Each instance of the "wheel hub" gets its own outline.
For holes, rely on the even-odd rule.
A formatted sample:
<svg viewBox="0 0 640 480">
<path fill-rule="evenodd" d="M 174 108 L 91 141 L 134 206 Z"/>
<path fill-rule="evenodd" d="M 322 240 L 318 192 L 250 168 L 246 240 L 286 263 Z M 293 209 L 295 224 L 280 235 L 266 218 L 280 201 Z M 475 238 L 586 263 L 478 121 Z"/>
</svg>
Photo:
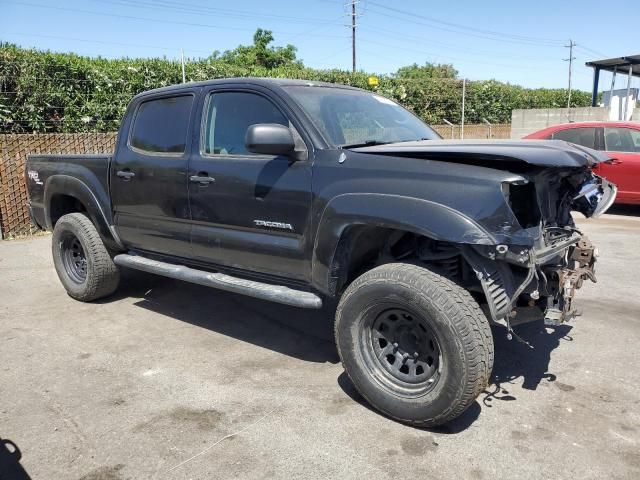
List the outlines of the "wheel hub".
<svg viewBox="0 0 640 480">
<path fill-rule="evenodd" d="M 77 283 L 82 283 L 86 280 L 87 274 L 87 260 L 85 252 L 80 241 L 75 235 L 69 234 L 62 241 L 61 247 L 63 264 L 67 273 L 72 280 Z"/>
<path fill-rule="evenodd" d="M 394 308 L 385 310 L 377 315 L 371 326 L 371 344 L 376 362 L 382 367 L 383 371 L 394 379 L 414 387 L 428 386 L 434 383 L 438 375 L 440 360 L 440 349 L 432 331 L 423 319 L 403 309 Z"/>
</svg>

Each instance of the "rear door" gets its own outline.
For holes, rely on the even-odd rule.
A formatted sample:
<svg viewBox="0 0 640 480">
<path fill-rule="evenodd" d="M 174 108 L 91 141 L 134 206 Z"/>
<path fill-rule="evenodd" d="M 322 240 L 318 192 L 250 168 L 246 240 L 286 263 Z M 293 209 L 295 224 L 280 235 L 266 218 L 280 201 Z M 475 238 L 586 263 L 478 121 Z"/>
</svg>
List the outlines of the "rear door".
<svg viewBox="0 0 640 480">
<path fill-rule="evenodd" d="M 128 125 L 123 125 L 123 132 L 129 132 L 127 138 L 121 138 L 112 164 L 111 175 L 111 193 L 117 231 L 122 241 L 130 248 L 177 256 L 190 256 L 190 215 L 188 199 L 187 172 L 191 139 L 189 134 L 193 120 L 196 92 L 187 92 L 144 97 L 135 106 Z"/>
<path fill-rule="evenodd" d="M 618 200 L 627 203 L 640 203 L 640 130 L 633 129 L 628 127 L 604 127 L 604 148 L 614 159 L 609 163 L 600 164 L 599 171 L 603 176 L 617 185 L 618 189 Z"/>
<path fill-rule="evenodd" d="M 597 143 L 597 133 L 598 129 L 595 127 L 571 127 L 556 131 L 552 135 L 551 139 L 562 140 L 579 145 L 593 149 L 596 149 Z"/>
<path fill-rule="evenodd" d="M 201 121 L 201 138 L 199 152 L 194 151 L 189 167 L 189 195 L 193 222 L 192 239 L 193 256 L 197 260 L 240 270 L 304 281 L 310 276 L 310 259 L 306 258 L 311 206 L 311 161 L 307 159 L 294 160 L 292 157 L 256 154 L 247 151 L 244 142 L 246 131 L 251 124 L 276 123 L 289 126 L 296 140 L 296 151 L 309 152 L 285 104 L 266 89 L 217 86 L 206 92 Z"/>
</svg>

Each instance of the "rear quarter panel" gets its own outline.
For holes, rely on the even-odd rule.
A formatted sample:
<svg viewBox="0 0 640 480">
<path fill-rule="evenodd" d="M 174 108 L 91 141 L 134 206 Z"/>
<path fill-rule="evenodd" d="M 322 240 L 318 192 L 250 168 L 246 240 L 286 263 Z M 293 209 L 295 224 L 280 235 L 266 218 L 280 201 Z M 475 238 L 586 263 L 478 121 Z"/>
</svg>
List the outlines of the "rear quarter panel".
<svg viewBox="0 0 640 480">
<path fill-rule="evenodd" d="M 56 195 L 78 195 L 78 184 L 85 187 L 83 195 L 96 203 L 90 207 L 103 215 L 106 222 L 111 225 L 111 205 L 109 195 L 109 167 L 112 157 L 108 155 L 28 155 L 26 164 L 25 173 L 30 208 L 35 220 L 40 227 L 52 229 L 49 207 L 52 197 Z"/>
</svg>

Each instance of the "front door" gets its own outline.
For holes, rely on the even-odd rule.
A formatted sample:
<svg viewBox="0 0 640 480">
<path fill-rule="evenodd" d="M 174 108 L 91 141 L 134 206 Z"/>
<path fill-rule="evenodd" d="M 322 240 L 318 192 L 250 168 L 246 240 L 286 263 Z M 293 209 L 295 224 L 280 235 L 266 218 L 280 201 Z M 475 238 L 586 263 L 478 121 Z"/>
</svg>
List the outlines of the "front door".
<svg viewBox="0 0 640 480">
<path fill-rule="evenodd" d="M 618 186 L 618 200 L 627 203 L 640 203 L 640 130 L 624 127 L 604 127 L 604 148 L 614 159 L 610 162 L 599 164 L 598 173 Z"/>
<path fill-rule="evenodd" d="M 127 138 L 121 138 L 111 167 L 111 192 L 117 232 L 127 247 L 175 256 L 190 256 L 190 220 L 187 173 L 190 142 L 190 124 L 192 120 L 195 97 L 193 93 L 168 95 L 141 100 L 136 106 L 128 126 L 124 125 L 123 132 L 130 132 Z"/>
<path fill-rule="evenodd" d="M 311 202 L 311 164 L 308 159 L 250 153 L 245 147 L 245 135 L 250 124 L 277 123 L 291 127 L 298 144 L 295 150 L 306 151 L 306 147 L 286 114 L 283 106 L 265 92 L 217 88 L 208 93 L 203 107 L 200 152 L 194 152 L 189 165 L 189 195 L 192 218 L 192 243 L 193 255 L 196 260 L 236 269 L 306 281 L 310 274 L 310 259 L 306 258 Z"/>
</svg>

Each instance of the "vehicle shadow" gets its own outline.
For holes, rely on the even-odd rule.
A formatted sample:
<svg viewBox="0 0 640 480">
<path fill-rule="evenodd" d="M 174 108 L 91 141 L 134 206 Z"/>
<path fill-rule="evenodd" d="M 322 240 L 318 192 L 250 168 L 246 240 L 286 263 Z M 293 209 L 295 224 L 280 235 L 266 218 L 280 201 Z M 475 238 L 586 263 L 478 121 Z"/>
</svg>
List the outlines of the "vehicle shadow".
<svg viewBox="0 0 640 480">
<path fill-rule="evenodd" d="M 120 298 L 135 298 L 138 307 L 296 358 L 310 362 L 338 364 L 339 360 L 333 337 L 333 321 L 336 305 L 327 305 L 321 310 L 306 310 L 247 297 L 138 271 L 123 269 L 121 285 L 116 294 L 104 302 Z M 495 358 L 490 384 L 474 404 L 458 418 L 441 427 L 425 429 L 436 433 L 455 434 L 466 430 L 480 416 L 481 406 L 491 408 L 498 401 L 512 401 L 516 399 L 510 386 L 522 377 L 522 389 L 535 390 L 542 381 L 551 382 L 556 380 L 556 375 L 548 371 L 552 351 L 564 341 L 571 341 L 569 325 L 546 327 L 541 320 L 515 327 L 515 332 L 526 344 L 514 337 L 508 341 L 505 328 L 493 328 Z M 338 378 L 338 384 L 345 394 L 368 409 L 375 411 L 357 391 L 344 371 Z"/>
<path fill-rule="evenodd" d="M 609 214 L 619 216 L 631 216 L 640 217 L 640 205 L 629 205 L 613 204 L 606 213 Z"/>
<path fill-rule="evenodd" d="M 31 478 L 20 462 L 22 456 L 21 452 L 15 443 L 9 439 L 0 438 L 0 480 L 30 480 Z"/>
<path fill-rule="evenodd" d="M 274 303 L 146 273 L 123 268 L 121 285 L 115 295 L 104 301 L 107 302 L 122 298 L 136 298 L 135 306 L 249 343 L 309 362 L 338 363 L 339 359 L 333 338 L 333 320 L 336 306 L 326 305 L 320 310 L 307 310 Z"/>
<path fill-rule="evenodd" d="M 476 421 L 480 414 L 481 408 L 477 401 L 476 401 L 461 415 L 445 425 L 430 428 L 407 425 L 408 427 L 420 430 L 444 434 L 456 434 L 465 430 L 469 427 Z M 365 408 L 379 415 L 386 416 L 382 413 L 371 406 L 357 390 L 349 378 L 345 371 L 338 378 L 338 384 L 345 394 Z M 387 417 L 394 421 L 398 421 L 389 417 Z"/>
<path fill-rule="evenodd" d="M 545 327 L 542 320 L 519 326 L 514 329 L 518 336 L 529 345 L 514 338 L 509 342 L 504 328 L 497 327 L 493 329 L 495 352 L 494 365 L 489 386 L 471 406 L 461 415 L 445 425 L 430 428 L 418 427 L 412 428 L 443 434 L 456 434 L 464 431 L 474 423 L 480 415 L 482 407 L 491 408 L 494 400 L 513 401 L 517 399 L 505 384 L 513 385 L 517 379 L 522 378 L 522 389 L 535 390 L 542 381 L 552 382 L 556 380 L 556 375 L 548 371 L 551 353 L 563 341 L 572 341 L 568 334 L 572 327 L 568 325 L 553 327 Z M 366 408 L 377 413 L 358 392 L 346 373 L 343 372 L 338 379 L 338 384 L 348 396 Z"/>
<path fill-rule="evenodd" d="M 556 381 L 556 375 L 548 371 L 552 351 L 564 341 L 572 341 L 572 337 L 568 336 L 572 326 L 566 324 L 554 327 L 546 327 L 542 320 L 533 322 L 514 327 L 515 334 L 512 340 L 508 340 L 505 329 L 498 327 L 493 329 L 495 352 L 495 357 L 490 386 L 483 393 L 482 401 L 485 407 L 491 407 L 494 400 L 507 401 L 512 401 L 517 399 L 506 385 L 514 384 L 517 379 L 522 378 L 522 389 L 535 390 L 542 381 L 551 382 Z"/>
</svg>

